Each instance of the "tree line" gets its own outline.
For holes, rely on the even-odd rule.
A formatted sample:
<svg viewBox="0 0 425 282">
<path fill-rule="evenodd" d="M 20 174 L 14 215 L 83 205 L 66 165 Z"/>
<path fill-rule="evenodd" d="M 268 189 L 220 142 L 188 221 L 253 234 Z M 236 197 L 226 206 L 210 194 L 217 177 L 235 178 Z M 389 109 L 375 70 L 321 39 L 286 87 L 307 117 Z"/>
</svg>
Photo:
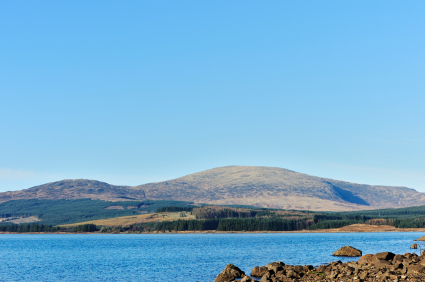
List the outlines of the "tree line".
<svg viewBox="0 0 425 282">
<path fill-rule="evenodd" d="M 205 206 L 207 207 L 195 208 L 193 209 L 193 213 L 197 219 L 209 219 L 232 218 L 245 218 L 266 217 L 275 216 L 270 210 L 250 209 L 242 208 L 231 208 L 212 206 Z"/>
<path fill-rule="evenodd" d="M 94 224 L 82 224 L 84 225 L 80 225 L 73 227 L 69 228 L 68 231 L 73 232 L 94 232 L 98 230 L 96 225 Z"/>
<path fill-rule="evenodd" d="M 308 231 L 309 230 L 326 229 L 339 228 L 353 224 L 364 223 L 364 221 L 358 220 L 327 220 L 325 221 L 320 221 L 308 227 Z"/>
<path fill-rule="evenodd" d="M 165 206 L 167 207 L 162 207 L 157 209 L 156 211 L 157 213 L 164 212 L 180 212 L 184 211 L 188 212 L 192 212 L 193 208 L 194 207 L 188 207 L 170 206 Z"/>
<path fill-rule="evenodd" d="M 94 224 L 85 224 L 76 226 L 66 227 L 62 227 L 49 225 L 39 224 L 2 224 L 0 227 L 0 232 L 24 233 L 41 232 L 45 232 L 49 233 L 56 232 L 71 232 L 75 233 L 82 232 L 94 232 L 98 230 L 98 227 Z"/>
<path fill-rule="evenodd" d="M 188 220 L 166 221 L 160 222 L 155 226 L 155 230 L 160 231 L 205 231 L 209 230 L 226 231 L 293 231 L 306 229 L 314 223 L 311 219 L 286 220 L 275 218 L 262 218 L 254 219 L 219 219 L 197 220 Z"/>
<path fill-rule="evenodd" d="M 355 215 L 345 214 L 333 213 L 330 213 L 326 214 L 314 214 L 313 219 L 315 224 L 316 223 L 323 221 L 338 220 L 342 220 L 361 221 L 363 222 L 372 219 L 372 217 L 364 215 L 354 214 Z"/>
<path fill-rule="evenodd" d="M 60 230 L 60 228 L 59 227 L 55 227 L 51 225 L 35 224 L 22 224 L 18 225 L 14 224 L 9 224 L 5 225 L 0 225 L 0 232 L 14 232 L 18 233 L 39 232 L 56 232 Z"/>
<path fill-rule="evenodd" d="M 410 218 L 421 217 L 425 216 L 425 206 L 415 206 L 413 207 L 388 209 L 370 210 L 362 211 L 344 212 L 339 214 L 351 216 L 356 215 L 361 215 L 370 217 L 375 218 L 387 218 L 391 219 L 400 218 Z"/>
</svg>

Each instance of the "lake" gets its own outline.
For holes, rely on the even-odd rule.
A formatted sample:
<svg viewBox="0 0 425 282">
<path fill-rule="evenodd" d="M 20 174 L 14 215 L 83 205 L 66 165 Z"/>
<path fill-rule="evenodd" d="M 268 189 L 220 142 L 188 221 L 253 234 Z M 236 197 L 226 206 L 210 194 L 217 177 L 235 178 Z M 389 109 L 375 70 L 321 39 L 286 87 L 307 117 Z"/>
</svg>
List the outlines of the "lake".
<svg viewBox="0 0 425 282">
<path fill-rule="evenodd" d="M 310 264 L 315 266 L 337 260 L 352 261 L 358 258 L 337 258 L 331 256 L 333 252 L 346 244 L 362 250 L 363 254 L 387 251 L 402 254 L 408 252 L 415 252 L 419 254 L 419 250 L 409 250 L 413 240 L 423 236 L 423 232 L 398 233 L 288 233 L 246 234 L 113 234 L 39 234 L 0 234 L 0 281 L 181 281 L 213 281 L 229 262 L 239 267 L 249 275 L 253 267 L 265 265 L 274 261 L 281 261 L 287 264 Z"/>
</svg>

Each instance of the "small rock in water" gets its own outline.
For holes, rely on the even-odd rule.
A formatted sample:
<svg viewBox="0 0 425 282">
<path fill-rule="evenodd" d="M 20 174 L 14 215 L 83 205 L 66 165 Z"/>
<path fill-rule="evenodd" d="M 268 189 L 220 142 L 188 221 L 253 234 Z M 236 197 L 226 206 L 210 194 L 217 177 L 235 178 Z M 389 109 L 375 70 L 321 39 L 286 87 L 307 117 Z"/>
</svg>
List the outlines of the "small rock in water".
<svg viewBox="0 0 425 282">
<path fill-rule="evenodd" d="M 345 246 L 341 248 L 333 253 L 333 256 L 340 256 L 353 257 L 357 257 L 362 256 L 362 251 L 359 250 L 350 246 Z"/>
<path fill-rule="evenodd" d="M 416 243 L 415 243 L 411 245 L 410 249 L 417 249 L 418 247 Z"/>
</svg>

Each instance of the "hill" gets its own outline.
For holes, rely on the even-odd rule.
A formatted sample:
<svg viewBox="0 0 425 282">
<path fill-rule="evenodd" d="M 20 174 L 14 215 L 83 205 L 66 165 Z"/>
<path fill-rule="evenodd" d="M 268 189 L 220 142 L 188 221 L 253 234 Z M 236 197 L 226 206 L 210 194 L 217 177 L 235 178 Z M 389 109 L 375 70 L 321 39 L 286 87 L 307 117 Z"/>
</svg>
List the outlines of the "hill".
<svg viewBox="0 0 425 282">
<path fill-rule="evenodd" d="M 347 211 L 405 207 L 425 205 L 425 194 L 406 187 L 397 187 L 359 184 L 307 175 L 282 168 L 268 167 L 242 166 L 226 166 L 212 169 L 192 174 L 171 180 L 131 187 L 127 186 L 116 186 L 93 180 L 65 180 L 46 184 L 19 191 L 0 193 L 0 203 L 14 199 L 72 199 L 87 198 L 112 201 L 152 199 L 150 200 L 170 200 L 221 205 L 246 205 L 273 208 L 320 211 Z"/>
<path fill-rule="evenodd" d="M 79 179 L 73 180 L 64 180 L 41 185 L 19 191 L 15 191 L 0 193 L 0 203 L 11 200 L 24 199 L 48 199 L 52 200 L 63 199 L 77 199 L 86 198 L 109 201 L 136 200 L 141 200 L 146 199 L 144 191 L 130 186 L 116 186 L 103 182 L 93 180 Z"/>
<path fill-rule="evenodd" d="M 409 188 L 358 184 L 307 175 L 282 168 L 246 166 L 226 166 L 212 169 L 192 174 L 172 180 L 138 186 L 143 191 L 148 199 L 168 199 L 190 201 L 201 203 L 224 205 L 249 205 L 261 207 L 304 210 L 330 211 L 357 210 L 404 207 L 421 205 L 425 205 L 425 194 L 421 193 Z"/>
</svg>

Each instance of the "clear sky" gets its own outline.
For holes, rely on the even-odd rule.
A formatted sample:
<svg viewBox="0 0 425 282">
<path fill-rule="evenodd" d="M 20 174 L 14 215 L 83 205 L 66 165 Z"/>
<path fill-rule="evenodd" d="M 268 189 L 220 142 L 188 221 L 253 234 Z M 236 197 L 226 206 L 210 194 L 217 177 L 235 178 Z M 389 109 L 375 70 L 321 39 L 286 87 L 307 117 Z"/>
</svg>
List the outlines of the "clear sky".
<svg viewBox="0 0 425 282">
<path fill-rule="evenodd" d="M 165 180 L 216 167 L 229 165 L 274 166 L 318 176 L 360 183 L 405 186 L 425 192 L 425 1 L 116 1 L 0 1 L 0 191 L 19 190 L 57 180 L 79 178 L 93 179 L 119 185 L 136 185 Z"/>
</svg>

